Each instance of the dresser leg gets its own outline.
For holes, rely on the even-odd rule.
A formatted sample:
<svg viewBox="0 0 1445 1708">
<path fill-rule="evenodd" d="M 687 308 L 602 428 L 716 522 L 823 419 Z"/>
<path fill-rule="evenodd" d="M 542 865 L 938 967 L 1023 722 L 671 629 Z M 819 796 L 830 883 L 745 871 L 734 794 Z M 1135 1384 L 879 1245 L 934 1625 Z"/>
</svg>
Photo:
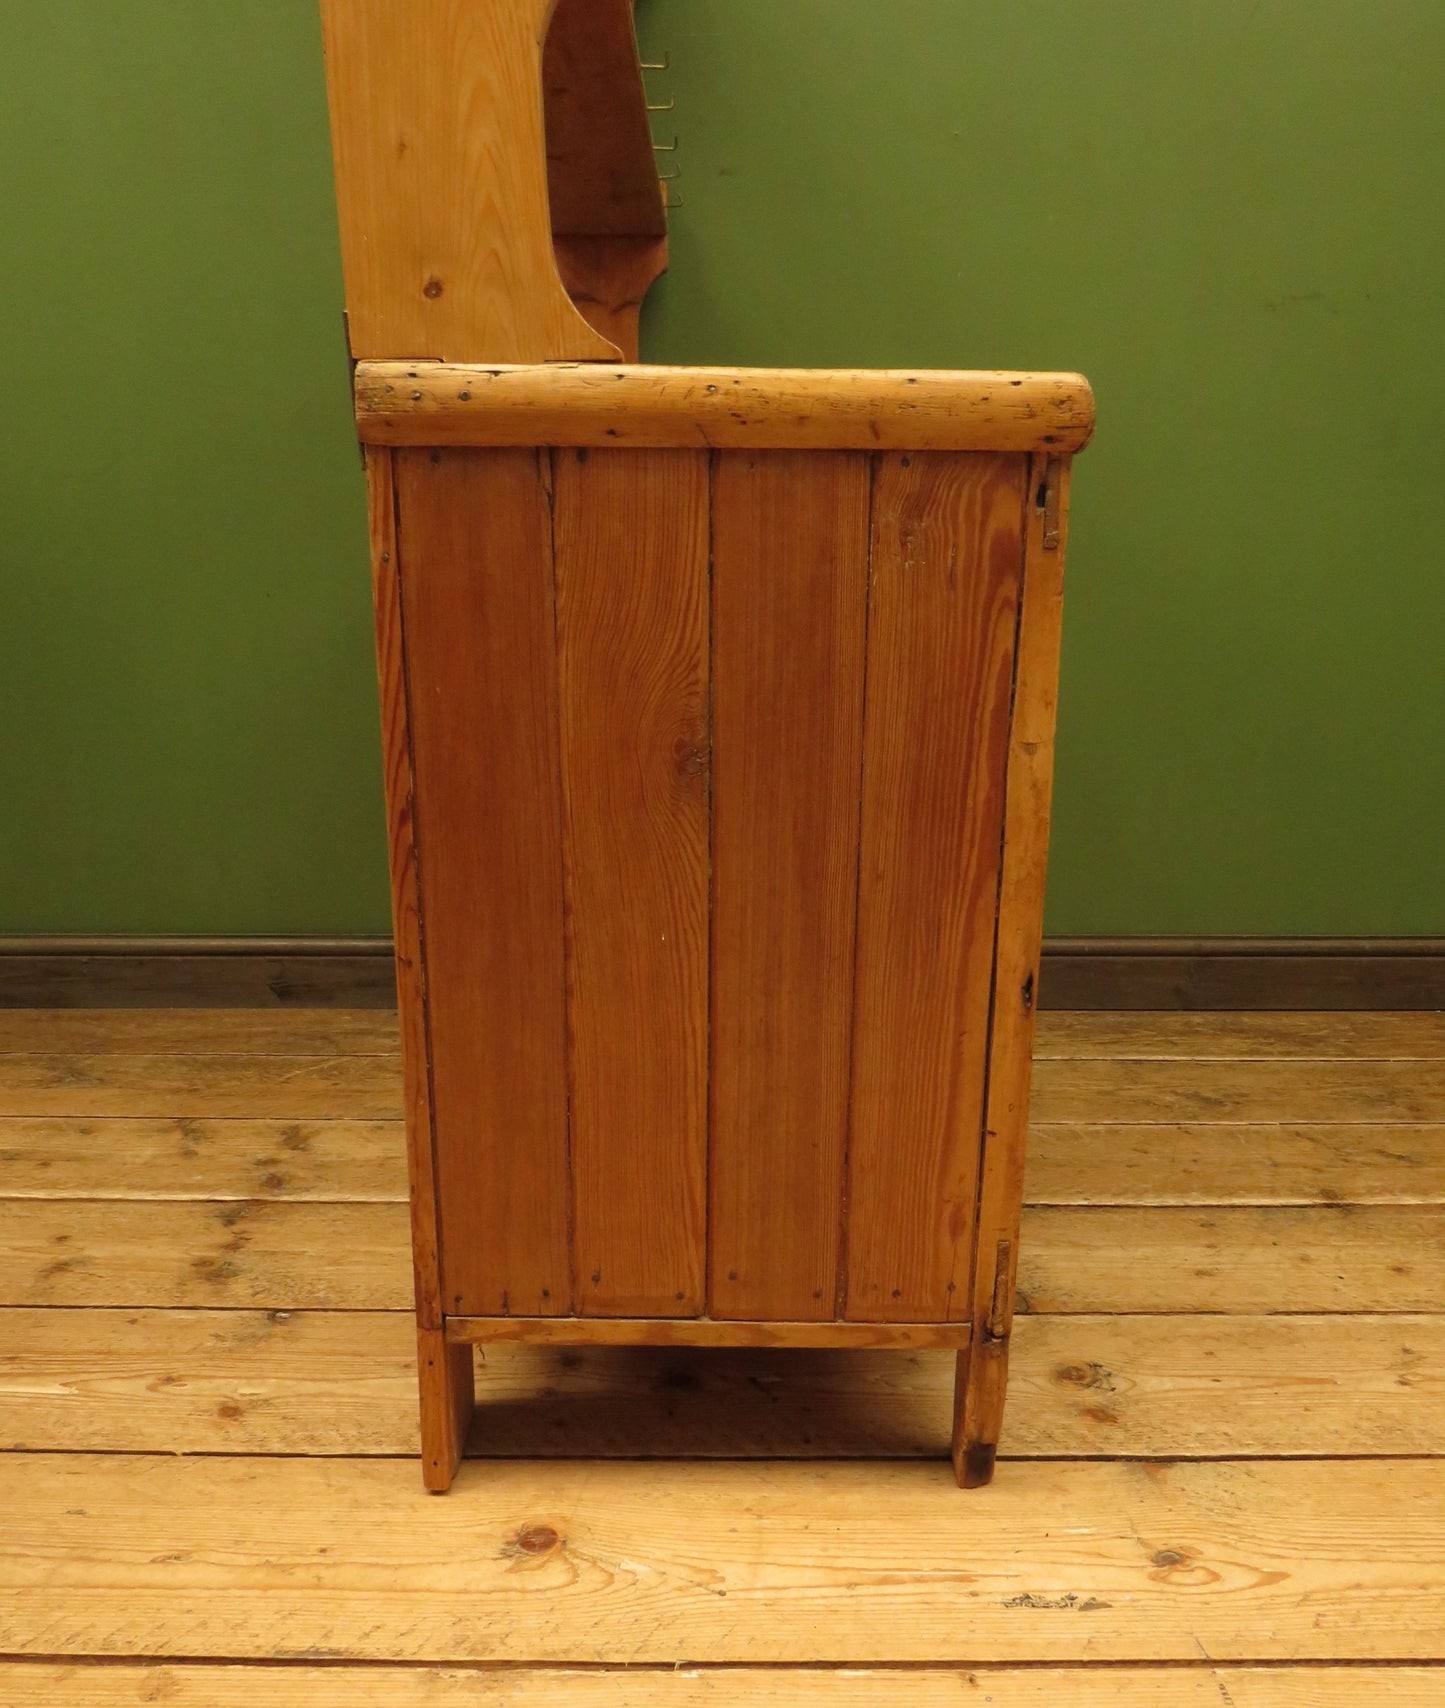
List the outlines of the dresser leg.
<svg viewBox="0 0 1445 1708">
<path fill-rule="evenodd" d="M 472 1345 L 447 1343 L 442 1330 L 418 1328 L 418 1358 L 423 1482 L 429 1492 L 445 1492 L 451 1484 L 463 1454 L 474 1403 L 474 1373 Z"/>
<path fill-rule="evenodd" d="M 964 1488 L 983 1487 L 991 1481 L 1002 1423 L 1008 1365 L 1008 1338 L 995 1339 L 984 1336 L 957 1354 L 951 1454 L 957 1483 Z"/>
</svg>

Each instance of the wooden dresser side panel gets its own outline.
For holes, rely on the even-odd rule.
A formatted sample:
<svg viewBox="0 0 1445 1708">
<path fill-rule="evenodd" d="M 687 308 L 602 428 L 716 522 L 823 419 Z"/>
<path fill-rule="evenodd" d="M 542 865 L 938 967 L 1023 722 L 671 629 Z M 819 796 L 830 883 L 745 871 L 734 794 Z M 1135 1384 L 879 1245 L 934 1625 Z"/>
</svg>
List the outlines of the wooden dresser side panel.
<svg viewBox="0 0 1445 1708">
<path fill-rule="evenodd" d="M 728 451 L 715 457 L 713 506 L 714 800 L 710 1215 L 711 1313 L 719 1318 L 826 1319 L 835 1314 L 849 1058 L 867 583 L 869 458 L 849 451 Z"/>
<path fill-rule="evenodd" d="M 416 825 L 441 1222 L 443 1309 L 449 1313 L 550 1315 L 571 1309 L 570 1289 L 560 772 L 551 527 L 545 451 L 401 451 L 396 458 L 406 653 L 416 786 Z"/>
<path fill-rule="evenodd" d="M 709 916 L 708 645 L 708 453 L 704 450 L 559 450 L 554 453 L 555 545 L 566 886 L 570 1122 L 575 1215 L 574 1306 L 585 1315 L 697 1316 L 705 1303 Z"/>
<path fill-rule="evenodd" d="M 873 500 L 856 991 L 846 1225 L 846 1316 L 855 1320 L 944 1320 L 967 1316 L 982 1127 L 1004 800 L 1004 779 L 1022 563 L 1027 458 L 987 453 L 886 453 L 877 460 Z"/>
</svg>

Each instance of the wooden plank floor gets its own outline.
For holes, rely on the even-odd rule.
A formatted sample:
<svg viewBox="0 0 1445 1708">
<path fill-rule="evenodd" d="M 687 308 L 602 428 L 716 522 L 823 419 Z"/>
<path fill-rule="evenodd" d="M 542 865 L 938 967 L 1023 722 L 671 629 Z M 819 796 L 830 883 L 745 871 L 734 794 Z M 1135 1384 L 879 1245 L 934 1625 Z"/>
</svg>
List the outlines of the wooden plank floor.
<svg viewBox="0 0 1445 1708">
<path fill-rule="evenodd" d="M 951 1369 L 948 1354 L 488 1350 L 470 1459 L 448 1497 L 424 1497 L 418 1472 L 396 1026 L 375 1012 L 0 1012 L 0 1703 L 109 1707 L 123 1703 L 440 1705 L 861 1708 L 907 1690 L 910 1703 L 1093 1708 L 1425 1708 L 1445 1701 L 1445 1015 L 1043 1014 L 1013 1379 L 998 1477 L 988 1491 L 957 1492 L 945 1462 Z"/>
</svg>

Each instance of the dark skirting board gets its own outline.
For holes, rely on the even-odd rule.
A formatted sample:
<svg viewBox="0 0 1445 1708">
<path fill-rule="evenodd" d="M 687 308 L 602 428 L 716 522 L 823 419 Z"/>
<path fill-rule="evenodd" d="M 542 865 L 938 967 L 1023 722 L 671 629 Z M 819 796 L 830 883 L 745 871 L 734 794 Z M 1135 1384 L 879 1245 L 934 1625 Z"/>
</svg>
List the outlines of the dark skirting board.
<svg viewBox="0 0 1445 1708">
<path fill-rule="evenodd" d="M 1372 939 L 1206 938 L 1063 938 L 1046 940 L 1040 984 L 1041 1008 L 1085 1010 L 1424 1010 L 1445 1008 L 1445 937 Z M 390 940 L 380 935 L 337 938 L 0 937 L 0 1007 L 393 1007 L 396 999 Z"/>
</svg>

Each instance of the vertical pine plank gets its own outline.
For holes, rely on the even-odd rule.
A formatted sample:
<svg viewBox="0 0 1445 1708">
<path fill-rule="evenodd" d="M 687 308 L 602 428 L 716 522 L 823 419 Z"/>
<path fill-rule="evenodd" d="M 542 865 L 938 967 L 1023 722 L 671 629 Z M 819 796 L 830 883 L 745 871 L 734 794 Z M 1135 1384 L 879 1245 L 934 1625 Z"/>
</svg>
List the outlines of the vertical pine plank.
<svg viewBox="0 0 1445 1708">
<path fill-rule="evenodd" d="M 714 733 L 714 893 L 712 1123 L 710 1182 L 711 1310 L 718 1317 L 816 1319 L 834 1315 L 847 1102 L 868 566 L 868 457 L 853 452 L 721 452 L 715 464 L 713 511 Z"/>
<path fill-rule="evenodd" d="M 555 453 L 555 535 L 566 880 L 572 1158 L 575 1204 L 575 1299 L 583 1314 L 698 1315 L 704 1305 L 709 871 L 708 736 L 708 453 L 689 450 L 559 451 Z"/>
<path fill-rule="evenodd" d="M 414 1281 L 418 1325 L 426 1331 L 442 1327 L 437 1200 L 413 815 L 414 784 L 407 700 L 393 451 L 369 447 L 365 454 L 372 567 L 372 578 L 396 974 L 401 1041 Z"/>
<path fill-rule="evenodd" d="M 536 451 L 418 451 L 397 453 L 405 640 L 415 768 L 418 860 L 429 1009 L 445 1310 L 456 1313 L 546 1315 L 569 1309 L 568 1192 L 560 779 L 550 515 Z"/>
<path fill-rule="evenodd" d="M 886 454 L 878 462 L 873 496 L 872 563 L 846 1245 L 846 1314 L 855 1320 L 939 1319 L 966 1315 L 982 1124 L 987 1035 L 1003 808 L 1003 781 L 1020 579 L 1026 459 L 1019 455 Z"/>
<path fill-rule="evenodd" d="M 1031 458 L 1026 552 L 1014 700 L 1009 739 L 995 993 L 991 1031 L 986 1121 L 972 1294 L 973 1346 L 959 1361 L 952 1452 L 960 1480 L 972 1486 L 989 1479 L 1002 1424 L 1016 1283 L 1050 819 L 1070 472 L 1070 459 Z"/>
</svg>

